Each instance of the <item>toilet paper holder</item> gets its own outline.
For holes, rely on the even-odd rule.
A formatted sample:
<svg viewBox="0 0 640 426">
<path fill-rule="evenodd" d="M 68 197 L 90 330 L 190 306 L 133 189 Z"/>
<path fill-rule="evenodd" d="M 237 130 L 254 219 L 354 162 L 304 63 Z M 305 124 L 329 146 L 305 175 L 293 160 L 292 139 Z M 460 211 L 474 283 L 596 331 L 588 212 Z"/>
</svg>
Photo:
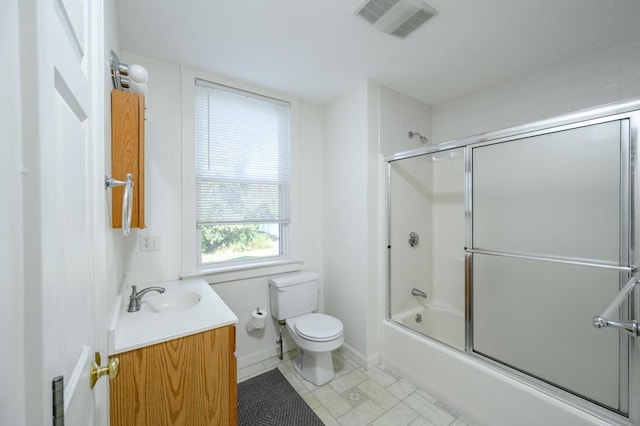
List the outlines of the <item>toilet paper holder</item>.
<svg viewBox="0 0 640 426">
<path fill-rule="evenodd" d="M 252 311 L 251 316 L 246 324 L 246 328 L 249 333 L 255 330 L 260 330 L 265 328 L 266 324 L 266 312 L 259 307 Z"/>
</svg>

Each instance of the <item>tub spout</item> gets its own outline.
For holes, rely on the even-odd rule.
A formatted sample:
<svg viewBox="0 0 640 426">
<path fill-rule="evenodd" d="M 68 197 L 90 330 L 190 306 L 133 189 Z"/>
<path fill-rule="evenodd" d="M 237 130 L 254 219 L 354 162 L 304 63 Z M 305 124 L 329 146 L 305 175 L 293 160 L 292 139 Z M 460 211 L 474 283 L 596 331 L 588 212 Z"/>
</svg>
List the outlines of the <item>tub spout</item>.
<svg viewBox="0 0 640 426">
<path fill-rule="evenodd" d="M 414 288 L 411 290 L 411 294 L 414 296 L 418 296 L 426 299 L 427 298 L 427 294 L 423 291 L 416 288 Z"/>
</svg>

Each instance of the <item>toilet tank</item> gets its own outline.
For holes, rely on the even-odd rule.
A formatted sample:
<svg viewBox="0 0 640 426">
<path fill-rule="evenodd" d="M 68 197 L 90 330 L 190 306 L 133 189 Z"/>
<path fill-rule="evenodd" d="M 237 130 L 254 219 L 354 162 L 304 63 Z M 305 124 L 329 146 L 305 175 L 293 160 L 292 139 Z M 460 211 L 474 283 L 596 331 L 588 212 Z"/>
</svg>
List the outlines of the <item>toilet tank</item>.
<svg viewBox="0 0 640 426">
<path fill-rule="evenodd" d="M 314 272 L 296 272 L 275 276 L 269 279 L 271 311 L 272 316 L 279 320 L 283 320 L 315 311 L 318 305 L 318 295 L 319 275 Z"/>
</svg>

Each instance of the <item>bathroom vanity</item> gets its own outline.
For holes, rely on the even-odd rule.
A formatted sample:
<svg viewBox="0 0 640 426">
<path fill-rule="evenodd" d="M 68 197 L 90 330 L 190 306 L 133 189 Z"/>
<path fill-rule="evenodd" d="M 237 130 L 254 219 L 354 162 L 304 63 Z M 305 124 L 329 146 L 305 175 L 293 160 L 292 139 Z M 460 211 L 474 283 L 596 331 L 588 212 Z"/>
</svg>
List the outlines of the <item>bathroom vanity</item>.
<svg viewBox="0 0 640 426">
<path fill-rule="evenodd" d="M 149 293 L 142 300 L 140 312 L 127 312 L 128 295 L 123 295 L 120 310 L 111 338 L 110 358 L 119 358 L 119 375 L 110 382 L 110 418 L 112 426 L 127 425 L 235 425 L 237 414 L 235 335 L 237 318 L 204 280 L 186 280 L 153 284 L 167 289 L 163 294 Z"/>
</svg>

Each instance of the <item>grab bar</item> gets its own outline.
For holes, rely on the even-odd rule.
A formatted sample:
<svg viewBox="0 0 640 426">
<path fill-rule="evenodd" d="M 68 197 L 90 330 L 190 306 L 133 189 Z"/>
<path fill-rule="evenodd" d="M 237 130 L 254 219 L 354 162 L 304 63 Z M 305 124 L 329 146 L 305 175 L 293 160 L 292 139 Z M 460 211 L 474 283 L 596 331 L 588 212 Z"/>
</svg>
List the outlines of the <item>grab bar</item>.
<svg viewBox="0 0 640 426">
<path fill-rule="evenodd" d="M 625 286 L 621 289 L 613 300 L 604 310 L 601 314 L 593 318 L 593 326 L 597 328 L 611 327 L 624 330 L 636 337 L 640 336 L 640 324 L 637 320 L 621 321 L 614 321 L 607 318 L 612 316 L 622 303 L 628 296 L 638 283 L 638 279 L 634 277 L 629 280 Z"/>
<path fill-rule="evenodd" d="M 633 273 L 637 270 L 637 267 L 633 266 L 612 265 L 604 263 L 591 262 L 578 259 L 555 256 L 537 256 L 497 251 L 478 249 L 472 249 L 464 247 L 464 251 L 467 253 L 488 255 L 501 257 L 514 258 L 528 260 L 541 261 L 581 266 L 594 267 L 617 270 L 619 271 Z"/>
</svg>

